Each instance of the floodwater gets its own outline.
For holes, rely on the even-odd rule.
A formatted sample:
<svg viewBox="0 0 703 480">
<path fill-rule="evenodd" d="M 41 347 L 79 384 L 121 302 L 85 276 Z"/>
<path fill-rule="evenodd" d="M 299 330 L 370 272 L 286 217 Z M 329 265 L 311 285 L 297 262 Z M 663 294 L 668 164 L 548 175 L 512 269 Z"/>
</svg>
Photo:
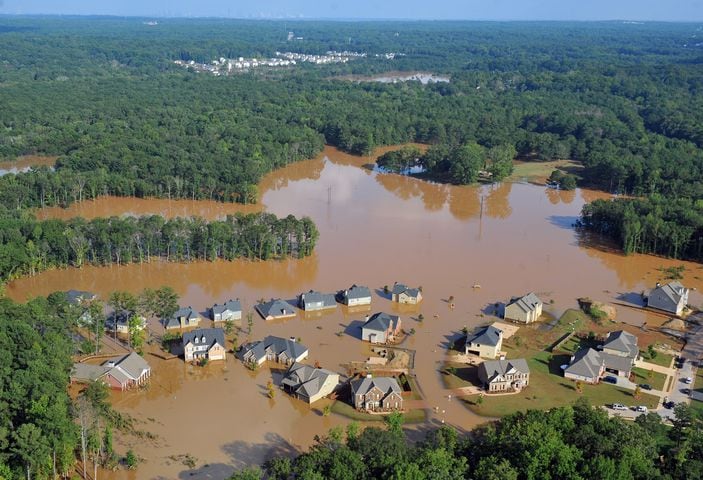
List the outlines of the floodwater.
<svg viewBox="0 0 703 480">
<path fill-rule="evenodd" d="M 0 162 L 0 176 L 12 173 L 13 174 L 29 171 L 29 169 L 33 167 L 46 166 L 53 167 L 57 157 L 51 156 L 41 156 L 30 155 L 19 157 L 13 161 Z"/>
<path fill-rule="evenodd" d="M 446 422 L 464 431 L 484 421 L 445 394 L 438 369 L 444 359 L 447 344 L 458 337 L 462 327 L 477 325 L 490 319 L 483 312 L 490 305 L 533 290 L 545 300 L 545 310 L 555 315 L 577 306 L 576 298 L 584 296 L 607 302 L 630 300 L 663 277 L 658 268 L 685 264 L 684 281 L 688 287 L 703 288 L 701 265 L 641 255 L 624 257 L 572 229 L 584 202 L 607 196 L 603 193 L 580 190 L 565 192 L 522 183 L 462 187 L 434 184 L 403 176 L 379 173 L 370 168 L 374 158 L 349 156 L 329 147 L 317 158 L 294 164 L 268 175 L 260 186 L 263 208 L 278 215 L 309 215 L 320 229 L 320 239 L 314 255 L 306 259 L 275 262 L 200 262 L 187 264 L 156 262 L 151 264 L 57 270 L 13 281 L 7 288 L 8 295 L 18 300 L 71 288 L 95 291 L 105 298 L 111 290 L 121 289 L 135 292 L 167 283 L 181 295 L 182 303 L 203 311 L 211 304 L 239 296 L 248 311 L 259 298 L 281 297 L 289 300 L 310 288 L 329 293 L 358 283 L 375 289 L 372 311 L 387 311 L 400 314 L 405 330 L 416 329 L 403 346 L 416 350 L 415 372 L 428 406 L 440 408 L 428 418 L 431 426 Z M 185 366 L 181 360 L 161 360 L 148 356 L 154 370 L 148 392 L 114 393 L 116 408 L 141 420 L 141 427 L 157 435 L 156 441 L 119 437 L 118 453 L 131 447 L 146 460 L 136 472 L 115 472 L 110 478 L 189 478 L 193 471 L 171 456 L 191 454 L 196 460 L 198 478 L 222 478 L 235 468 L 305 448 L 313 442 L 313 436 L 348 421 L 335 415 L 322 416 L 322 406 L 309 407 L 278 392 L 274 400 L 267 399 L 265 385 L 273 376 L 266 367 L 253 374 L 231 358 L 225 366 L 214 363 L 204 368 Z M 341 307 L 333 312 L 268 323 L 255 316 L 251 340 L 270 334 L 299 337 L 310 350 L 309 361 L 345 374 L 345 363 L 366 358 L 369 351 L 356 336 L 364 313 L 351 313 Z M 423 288 L 424 300 L 420 306 L 398 308 L 382 295 L 382 288 L 396 281 Z M 138 210 L 129 199 L 111 199 L 94 214 L 151 213 L 170 212 L 160 200 L 143 200 Z M 634 325 L 662 323 L 660 316 L 618 307 L 618 319 Z M 194 201 L 192 210 L 180 203 L 177 209 L 213 218 L 226 214 L 233 205 L 218 210 Z M 454 295 L 455 308 L 450 310 L 447 298 Z M 244 331 L 237 340 L 241 344 L 249 338 Z M 693 294 L 692 303 L 701 304 L 699 295 Z M 82 204 L 73 212 L 87 213 Z"/>
</svg>

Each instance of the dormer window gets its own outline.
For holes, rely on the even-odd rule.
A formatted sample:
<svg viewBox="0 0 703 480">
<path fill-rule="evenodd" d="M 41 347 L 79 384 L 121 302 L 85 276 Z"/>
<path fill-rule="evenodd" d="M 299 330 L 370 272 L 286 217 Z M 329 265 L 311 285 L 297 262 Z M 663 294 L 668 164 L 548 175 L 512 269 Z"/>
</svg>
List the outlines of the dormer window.
<svg viewBox="0 0 703 480">
<path fill-rule="evenodd" d="M 204 335 L 201 339 L 201 343 L 206 343 L 206 338 Z"/>
<path fill-rule="evenodd" d="M 199 343 L 199 339 L 196 337 L 195 336 L 194 343 L 198 344 L 196 343 Z"/>
</svg>

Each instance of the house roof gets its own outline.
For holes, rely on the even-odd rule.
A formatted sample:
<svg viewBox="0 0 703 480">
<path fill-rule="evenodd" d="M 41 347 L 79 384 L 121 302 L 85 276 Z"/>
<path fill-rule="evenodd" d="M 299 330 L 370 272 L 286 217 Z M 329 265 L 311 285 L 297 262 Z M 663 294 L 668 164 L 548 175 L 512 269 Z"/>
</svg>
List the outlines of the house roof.
<svg viewBox="0 0 703 480">
<path fill-rule="evenodd" d="M 82 381 L 95 381 L 105 373 L 108 369 L 104 366 L 92 365 L 84 363 L 74 363 L 72 369 L 71 373 L 71 377 L 77 380 Z"/>
<path fill-rule="evenodd" d="M 671 300 L 674 304 L 678 304 L 681 299 L 684 295 L 687 289 L 678 281 L 672 281 L 670 283 L 656 287 L 654 290 L 658 290 Z"/>
<path fill-rule="evenodd" d="M 338 375 L 328 370 L 316 368 L 296 362 L 290 368 L 281 384 L 291 387 L 297 393 L 310 397 L 317 395 L 330 376 Z"/>
<path fill-rule="evenodd" d="M 184 347 L 189 343 L 198 344 L 198 345 L 207 344 L 209 349 L 216 343 L 225 348 L 225 337 L 224 330 L 219 328 L 208 328 L 206 329 L 197 329 L 183 334 L 182 343 Z"/>
<path fill-rule="evenodd" d="M 110 374 L 116 367 L 125 373 L 132 379 L 138 379 L 146 371 L 150 370 L 150 366 L 145 359 L 135 352 L 130 352 L 132 353 L 123 356 L 114 358 L 103 364 L 103 366 L 109 367 L 113 366 L 115 367 L 110 369 Z"/>
<path fill-rule="evenodd" d="M 308 351 L 307 347 L 293 340 L 274 336 L 267 336 L 261 341 L 256 342 L 249 345 L 245 348 L 244 355 L 251 354 L 258 359 L 265 357 L 267 350 L 271 350 L 276 356 L 285 353 L 287 357 L 294 359 L 298 358 L 306 352 Z"/>
<path fill-rule="evenodd" d="M 638 340 L 636 336 L 623 330 L 611 332 L 604 343 L 602 347 L 624 353 L 633 358 L 637 356 L 639 352 L 637 345 Z"/>
<path fill-rule="evenodd" d="M 271 316 L 272 317 L 295 315 L 295 308 L 289 303 L 281 299 L 274 299 L 274 300 L 256 305 L 256 308 L 264 318 Z"/>
<path fill-rule="evenodd" d="M 396 282 L 393 287 L 392 294 L 397 295 L 404 293 L 411 297 L 417 297 L 419 293 L 419 288 L 410 288 L 403 284 Z"/>
<path fill-rule="evenodd" d="M 502 338 L 503 331 L 491 325 L 481 328 L 471 335 L 467 335 L 466 342 L 467 345 L 471 343 L 496 347 Z"/>
<path fill-rule="evenodd" d="M 361 328 L 372 330 L 384 332 L 388 330 L 391 325 L 397 325 L 398 319 L 399 317 L 394 315 L 390 315 L 384 312 L 378 312 L 371 316 L 364 324 Z"/>
<path fill-rule="evenodd" d="M 633 357 L 624 357 L 617 355 L 610 354 L 603 352 L 599 352 L 600 355 L 603 361 L 604 366 L 608 369 L 613 369 L 615 370 L 628 372 L 632 369 L 633 365 Z"/>
<path fill-rule="evenodd" d="M 123 310 L 118 312 L 114 311 L 107 317 L 106 322 L 107 328 L 114 327 L 116 322 L 117 326 L 128 326 L 130 317 L 131 317 L 130 312 L 126 310 Z M 140 323 L 142 326 L 146 324 L 146 318 L 139 316 Z"/>
<path fill-rule="evenodd" d="M 358 286 L 354 284 L 347 290 L 343 292 L 342 296 L 348 299 L 356 299 L 367 298 L 371 297 L 371 292 L 369 288 L 364 286 Z"/>
<path fill-rule="evenodd" d="M 311 290 L 307 292 L 300 295 L 300 303 L 303 308 L 309 303 L 319 303 L 321 302 L 324 307 L 336 306 L 336 302 L 334 294 L 326 294 Z"/>
<path fill-rule="evenodd" d="M 222 305 L 215 303 L 211 309 L 213 314 L 221 314 L 227 311 L 236 312 L 241 312 L 241 304 L 239 299 L 234 300 L 230 299 Z"/>
<path fill-rule="evenodd" d="M 89 301 L 94 299 L 98 296 L 91 292 L 72 289 L 65 292 L 67 299 L 69 303 L 74 305 L 79 304 L 85 301 Z"/>
<path fill-rule="evenodd" d="M 533 293 L 531 292 L 521 297 L 515 297 L 511 299 L 507 306 L 515 304 L 517 306 L 523 311 L 527 313 L 528 312 L 536 310 L 538 305 L 542 304 L 542 301 Z"/>
<path fill-rule="evenodd" d="M 353 396 L 359 394 L 364 395 L 375 387 L 379 389 L 386 394 L 393 393 L 391 392 L 401 393 L 402 391 L 395 378 L 389 377 L 367 377 L 354 380 L 350 383 Z"/>
<path fill-rule="evenodd" d="M 519 373 L 526 374 L 530 372 L 529 368 L 525 359 L 511 359 L 509 360 L 488 360 L 481 363 L 479 367 L 485 371 L 489 383 L 498 378 L 504 378 L 506 374 L 510 374 Z"/>
<path fill-rule="evenodd" d="M 574 375 L 592 378 L 599 376 L 601 367 L 604 363 L 600 353 L 591 348 L 584 348 L 577 351 L 574 355 L 572 360 L 564 373 L 569 373 Z"/>
</svg>

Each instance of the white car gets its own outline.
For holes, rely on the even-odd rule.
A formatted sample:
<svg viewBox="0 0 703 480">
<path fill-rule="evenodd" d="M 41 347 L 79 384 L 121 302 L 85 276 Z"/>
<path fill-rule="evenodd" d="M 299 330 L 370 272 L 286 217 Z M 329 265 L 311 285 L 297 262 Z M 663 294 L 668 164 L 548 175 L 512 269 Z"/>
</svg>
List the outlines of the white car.
<svg viewBox="0 0 703 480">
<path fill-rule="evenodd" d="M 634 409 L 638 412 L 645 413 L 648 413 L 648 408 L 645 406 L 639 405 L 641 406 L 638 406 Z"/>
<path fill-rule="evenodd" d="M 615 403 L 613 404 L 612 405 L 612 409 L 615 410 L 627 410 L 627 406 L 626 408 L 623 404 Z"/>
<path fill-rule="evenodd" d="M 691 377 L 687 377 L 683 379 L 683 383 L 687 384 L 691 384 L 693 381 L 693 379 Z"/>
</svg>

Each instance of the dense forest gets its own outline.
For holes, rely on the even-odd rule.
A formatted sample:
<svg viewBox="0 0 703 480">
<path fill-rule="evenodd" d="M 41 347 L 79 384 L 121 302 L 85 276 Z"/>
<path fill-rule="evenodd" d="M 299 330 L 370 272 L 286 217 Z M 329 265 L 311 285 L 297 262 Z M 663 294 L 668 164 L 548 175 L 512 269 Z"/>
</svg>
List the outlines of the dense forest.
<svg viewBox="0 0 703 480">
<path fill-rule="evenodd" d="M 257 200 L 256 184 L 267 171 L 320 152 L 325 142 L 352 153 L 368 154 L 375 146 L 415 141 L 435 145 L 424 157 L 424 167 L 432 177 L 456 183 L 471 183 L 487 173 L 496 181 L 510 172 L 504 154 L 535 161 L 569 158 L 583 162 L 581 184 L 640 198 L 638 205 L 618 207 L 641 225 L 665 203 L 646 199 L 654 195 L 698 206 L 703 194 L 703 45 L 696 41 L 697 24 L 668 24 L 488 22 L 265 22 L 230 20 L 165 20 L 148 27 L 142 19 L 101 18 L 0 17 L 0 158 L 29 154 L 59 155 L 56 167 L 0 177 L 0 202 L 8 208 L 63 205 L 105 194 L 173 198 L 202 198 L 249 203 Z M 259 70 L 221 77 L 181 69 L 173 60 L 207 62 L 220 57 L 271 57 L 277 50 L 322 54 L 328 50 L 365 52 L 367 56 L 342 64 Z M 618 224 L 606 228 L 603 214 L 597 229 L 621 242 L 626 251 L 650 251 L 700 260 L 695 221 L 672 212 L 659 215 L 661 221 L 686 228 L 660 230 L 657 245 L 676 243 L 666 232 L 691 232 L 676 249 L 649 247 L 649 241 L 623 240 Z M 423 85 L 416 81 L 391 84 L 342 80 L 344 75 L 428 70 L 451 77 L 451 82 Z M 287 41 L 288 30 L 304 40 Z M 381 54 L 397 53 L 391 60 Z"/>
<path fill-rule="evenodd" d="M 261 259 L 283 258 L 289 256 L 301 258 L 311 254 L 318 237 L 318 232 L 313 222 L 307 217 L 298 219 L 291 215 L 281 219 L 266 213 L 228 216 L 226 220 L 208 222 L 200 218 L 177 218 L 166 220 L 160 216 L 96 218 L 90 221 L 80 218 L 68 220 L 51 220 L 39 221 L 25 212 L 10 211 L 0 216 L 0 281 L 24 274 L 34 274 L 52 267 L 119 264 L 146 262 L 156 258 L 172 261 L 208 260 L 221 259 L 231 260 L 236 258 Z"/>
<path fill-rule="evenodd" d="M 556 408 L 548 412 L 530 411 L 515 414 L 479 428 L 467 436 L 460 436 L 451 427 L 443 427 L 429 432 L 424 440 L 412 446 L 408 444 L 402 430 L 402 414 L 388 417 L 388 428 L 367 427 L 361 431 L 356 423 L 349 424 L 345 433 L 340 428 L 334 429 L 306 452 L 291 460 L 287 458 L 275 458 L 263 465 L 263 471 L 255 468 L 231 475 L 230 480 L 338 479 L 361 480 L 383 479 L 406 480 L 446 480 L 477 479 L 488 480 L 599 479 L 666 480 L 702 478 L 703 474 L 703 458 L 701 421 L 685 404 L 676 408 L 672 428 L 665 426 L 657 413 L 642 415 L 634 422 L 608 417 L 607 412 L 579 401 L 575 406 Z"/>
</svg>

